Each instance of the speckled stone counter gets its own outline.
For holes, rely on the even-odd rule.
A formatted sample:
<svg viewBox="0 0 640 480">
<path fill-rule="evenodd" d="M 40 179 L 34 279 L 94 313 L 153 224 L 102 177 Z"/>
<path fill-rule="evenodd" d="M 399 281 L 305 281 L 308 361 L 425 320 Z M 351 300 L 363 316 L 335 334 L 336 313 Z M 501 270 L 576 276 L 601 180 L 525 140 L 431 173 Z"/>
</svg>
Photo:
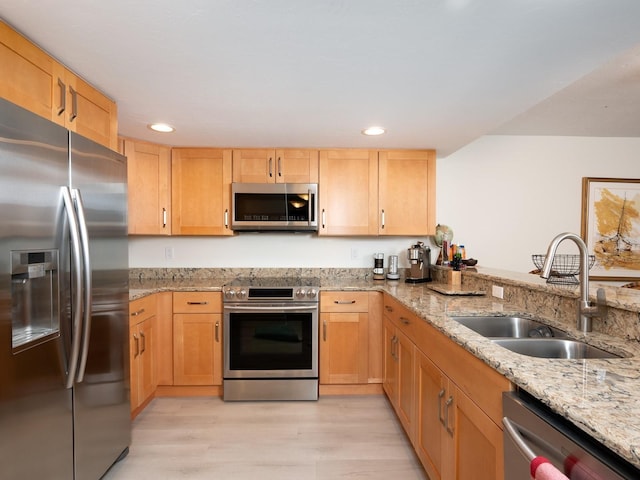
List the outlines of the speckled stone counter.
<svg viewBox="0 0 640 480">
<path fill-rule="evenodd" d="M 577 289 L 551 286 L 532 276 L 482 269 L 463 272 L 463 285 L 474 291 L 489 291 L 492 284 L 504 287 L 504 300 L 489 296 L 445 295 L 434 291 L 425 284 L 409 284 L 402 281 L 375 281 L 363 270 L 317 269 L 283 270 L 219 270 L 206 272 L 164 271 L 133 271 L 130 280 L 130 299 L 159 291 L 201 290 L 219 291 L 225 282 L 242 275 L 273 276 L 318 276 L 323 290 L 377 290 L 389 293 L 424 320 L 429 322 L 438 330 L 505 376 L 516 385 L 526 390 L 593 437 L 640 468 L 640 337 L 640 292 L 618 288 L 605 288 L 612 319 L 600 324 L 598 319 L 594 319 L 594 331 L 586 334 L 577 331 L 574 324 Z M 547 323 L 565 330 L 572 336 L 615 353 L 626 355 L 628 358 L 576 360 L 534 358 L 517 354 L 496 345 L 486 338 L 464 327 L 448 317 L 458 314 L 480 314 L 484 313 L 532 315 L 543 318 Z"/>
</svg>

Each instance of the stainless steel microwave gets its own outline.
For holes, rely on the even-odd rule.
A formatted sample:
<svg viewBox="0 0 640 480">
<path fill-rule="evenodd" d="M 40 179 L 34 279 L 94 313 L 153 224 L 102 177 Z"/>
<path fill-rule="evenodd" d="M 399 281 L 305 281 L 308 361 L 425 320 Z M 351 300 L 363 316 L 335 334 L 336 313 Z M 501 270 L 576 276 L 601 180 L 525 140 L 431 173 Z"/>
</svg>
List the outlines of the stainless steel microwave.
<svg viewBox="0 0 640 480">
<path fill-rule="evenodd" d="M 318 231 L 318 184 L 279 183 L 271 184 L 252 183 L 232 183 L 232 229 L 238 231 Z"/>
</svg>

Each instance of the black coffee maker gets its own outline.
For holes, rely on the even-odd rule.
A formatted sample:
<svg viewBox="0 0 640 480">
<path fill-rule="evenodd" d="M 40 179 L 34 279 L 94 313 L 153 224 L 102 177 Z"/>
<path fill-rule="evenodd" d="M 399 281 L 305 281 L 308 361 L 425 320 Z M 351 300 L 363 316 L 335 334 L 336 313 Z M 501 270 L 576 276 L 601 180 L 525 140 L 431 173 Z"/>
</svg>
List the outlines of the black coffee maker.
<svg viewBox="0 0 640 480">
<path fill-rule="evenodd" d="M 423 242 L 418 242 L 409 248 L 407 256 L 410 263 L 410 269 L 407 278 L 404 280 L 408 283 L 419 283 L 432 281 L 431 274 L 431 249 L 425 246 Z"/>
</svg>

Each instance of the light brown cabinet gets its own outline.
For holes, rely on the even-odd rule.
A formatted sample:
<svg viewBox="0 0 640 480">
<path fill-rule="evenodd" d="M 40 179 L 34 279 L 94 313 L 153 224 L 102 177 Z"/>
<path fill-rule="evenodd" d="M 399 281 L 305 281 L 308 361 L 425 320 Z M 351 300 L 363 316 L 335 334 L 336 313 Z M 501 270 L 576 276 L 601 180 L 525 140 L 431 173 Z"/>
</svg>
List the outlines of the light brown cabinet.
<svg viewBox="0 0 640 480">
<path fill-rule="evenodd" d="M 157 307 L 156 334 L 156 373 L 157 385 L 169 386 L 174 384 L 173 377 L 174 364 L 173 357 L 173 296 L 172 292 L 160 292 L 155 294 Z"/>
<path fill-rule="evenodd" d="M 302 149 L 233 149 L 233 182 L 254 183 L 318 183 L 318 151 Z"/>
<path fill-rule="evenodd" d="M 232 165 L 232 151 L 228 149 L 198 148 L 173 148 L 172 153 L 171 187 L 172 228 L 172 235 L 233 235 L 230 224 Z"/>
<path fill-rule="evenodd" d="M 378 198 L 377 188 L 378 184 L 377 152 L 373 150 L 345 149 L 341 150 L 325 150 L 320 152 L 319 169 L 319 235 L 352 235 L 356 236 L 377 235 L 378 231 L 378 216 L 377 212 Z"/>
<path fill-rule="evenodd" d="M 154 235 L 171 235 L 171 147 L 125 139 L 122 153 L 127 156 L 128 186 L 128 216 L 129 234 Z"/>
<path fill-rule="evenodd" d="M 321 151 L 319 164 L 320 176 L 320 222 L 319 235 L 427 235 L 435 232 L 435 150 L 396 150 L 382 151 L 346 149 Z"/>
<path fill-rule="evenodd" d="M 379 235 L 417 235 L 421 236 L 435 233 L 435 182 L 436 156 L 434 150 L 399 150 L 395 151 L 380 151 L 378 163 L 378 209 L 380 216 Z"/>
<path fill-rule="evenodd" d="M 57 123 L 113 150 L 117 150 L 117 107 L 114 101 L 110 99 L 47 54 L 37 46 L 0 21 L 0 63 L 3 67 L 3 73 L 0 77 L 0 96 L 34 113 Z"/>
<path fill-rule="evenodd" d="M 400 308 L 389 309 L 389 303 L 385 301 L 384 324 L 384 355 L 385 373 L 383 387 L 395 411 L 409 438 L 413 441 L 415 411 L 414 392 L 414 345 L 402 328 L 408 325 L 411 317 Z"/>
<path fill-rule="evenodd" d="M 157 385 L 156 374 L 156 353 L 155 348 L 156 336 L 156 317 L 157 313 L 156 296 L 152 295 L 130 302 L 129 306 L 130 356 L 130 401 L 132 414 L 145 405 L 152 397 Z"/>
<path fill-rule="evenodd" d="M 320 305 L 320 351 L 319 376 L 320 384 L 366 384 L 369 380 L 369 324 L 368 320 L 369 300 L 368 292 L 321 292 Z"/>
<path fill-rule="evenodd" d="M 384 296 L 385 330 L 385 390 L 430 479 L 457 480 L 499 480 L 503 478 L 503 460 L 501 418 L 501 394 L 511 388 L 510 382 L 504 377 L 410 312 L 389 295 Z"/>
<path fill-rule="evenodd" d="M 220 292 L 173 292 L 173 354 L 174 372 L 173 379 L 174 385 L 222 385 L 222 304 Z"/>
</svg>

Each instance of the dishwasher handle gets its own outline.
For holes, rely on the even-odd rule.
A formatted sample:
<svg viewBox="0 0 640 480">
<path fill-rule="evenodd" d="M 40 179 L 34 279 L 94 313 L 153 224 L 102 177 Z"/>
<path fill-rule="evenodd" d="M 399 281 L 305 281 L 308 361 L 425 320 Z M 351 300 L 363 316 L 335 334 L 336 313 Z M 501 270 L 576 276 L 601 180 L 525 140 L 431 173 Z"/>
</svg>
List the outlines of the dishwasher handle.
<svg viewBox="0 0 640 480">
<path fill-rule="evenodd" d="M 533 451 L 527 444 L 520 434 L 517 428 L 511 420 L 507 417 L 503 417 L 502 422 L 505 428 L 506 433 L 507 433 L 518 449 L 527 459 L 527 460 L 532 461 L 537 455 Z"/>
</svg>

